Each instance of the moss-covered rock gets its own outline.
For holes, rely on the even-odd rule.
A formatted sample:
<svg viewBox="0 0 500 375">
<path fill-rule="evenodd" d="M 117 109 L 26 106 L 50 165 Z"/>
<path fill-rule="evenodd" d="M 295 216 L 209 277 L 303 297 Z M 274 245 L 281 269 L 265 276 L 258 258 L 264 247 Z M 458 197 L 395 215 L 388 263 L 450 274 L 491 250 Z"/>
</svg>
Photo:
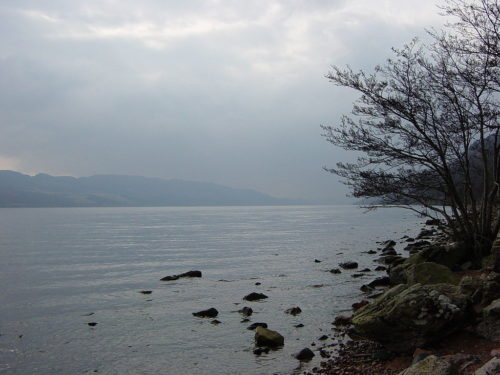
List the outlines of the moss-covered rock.
<svg viewBox="0 0 500 375">
<path fill-rule="evenodd" d="M 477 326 L 477 332 L 482 336 L 492 341 L 500 342 L 500 299 L 498 299 L 493 301 L 487 306 L 483 309 L 482 314 L 482 319 L 481 323 Z"/>
<path fill-rule="evenodd" d="M 398 374 L 399 375 L 458 375 L 459 372 L 457 370 L 450 362 L 444 359 L 438 357 L 434 355 L 431 355 L 420 361 Z"/>
<path fill-rule="evenodd" d="M 356 334 L 380 342 L 390 349 L 396 351 L 408 351 L 432 342 L 438 341 L 461 328 L 466 318 L 466 310 L 468 306 L 468 299 L 457 286 L 446 284 L 438 284 L 426 285 L 416 284 L 411 286 L 399 285 L 391 289 L 368 305 L 360 309 L 354 314 L 352 321 Z"/>
<path fill-rule="evenodd" d="M 279 347 L 284 345 L 284 338 L 282 335 L 275 331 L 259 326 L 255 330 L 255 342 L 257 346 L 275 347 Z"/>
<path fill-rule="evenodd" d="M 460 278 L 448 268 L 445 266 L 440 264 L 429 262 L 425 262 L 412 265 L 406 270 L 407 278 L 407 283 L 411 285 L 419 283 L 423 285 L 440 284 L 440 283 L 458 285 Z"/>
<path fill-rule="evenodd" d="M 390 281 L 392 285 L 403 284 L 408 284 L 412 285 L 418 283 L 426 285 L 431 284 L 447 283 L 449 284 L 458 285 L 460 278 L 444 265 L 431 262 L 421 262 L 421 258 L 410 258 L 404 263 L 390 269 L 389 274 Z"/>
<path fill-rule="evenodd" d="M 496 280 L 496 274 L 483 274 L 479 276 L 464 276 L 461 280 L 459 284 L 462 293 L 469 297 L 476 313 L 480 313 L 484 307 L 490 304 L 494 300 L 500 298 L 500 285 Z"/>
</svg>

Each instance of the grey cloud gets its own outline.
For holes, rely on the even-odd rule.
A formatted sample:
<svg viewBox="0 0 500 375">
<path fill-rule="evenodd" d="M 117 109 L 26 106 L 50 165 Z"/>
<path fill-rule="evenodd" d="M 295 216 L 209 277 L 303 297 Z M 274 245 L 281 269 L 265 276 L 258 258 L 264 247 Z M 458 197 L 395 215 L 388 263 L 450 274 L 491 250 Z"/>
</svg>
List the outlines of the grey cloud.
<svg viewBox="0 0 500 375">
<path fill-rule="evenodd" d="M 21 171 L 43 172 L 81 176 L 97 173 L 120 173 L 219 182 L 230 186 L 255 188 L 278 196 L 299 196 L 333 202 L 344 200 L 345 189 L 320 168 L 350 156 L 329 146 L 320 135 L 319 124 L 333 124 L 342 113 L 349 112 L 354 94 L 331 86 L 324 77 L 331 64 L 347 64 L 368 68 L 383 61 L 390 53 L 390 47 L 406 41 L 428 24 L 392 24 L 384 19 L 353 7 L 353 1 L 275 1 L 267 2 L 209 1 L 183 2 L 137 1 L 51 1 L 5 0 L 0 7 L 0 41 L 4 47 L 0 55 L 0 160 L 18 159 Z"/>
</svg>

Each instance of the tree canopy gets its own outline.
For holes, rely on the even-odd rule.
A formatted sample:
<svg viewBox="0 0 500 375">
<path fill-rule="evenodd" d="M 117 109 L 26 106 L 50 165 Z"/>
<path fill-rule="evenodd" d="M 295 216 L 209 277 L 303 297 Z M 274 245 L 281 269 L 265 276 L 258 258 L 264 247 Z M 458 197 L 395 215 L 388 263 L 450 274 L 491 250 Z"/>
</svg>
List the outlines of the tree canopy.
<svg viewBox="0 0 500 375">
<path fill-rule="evenodd" d="M 400 49 L 394 49 L 394 56 L 370 73 L 334 66 L 326 77 L 336 85 L 353 89 L 360 93 L 359 99 L 354 103 L 351 115 L 342 117 L 337 126 L 322 126 L 326 140 L 347 150 L 360 152 L 358 159 L 350 163 L 339 162 L 336 167 L 327 170 L 340 176 L 349 187 L 354 197 L 375 198 L 378 204 L 400 205 L 426 216 L 443 218 L 452 236 L 470 246 L 475 256 L 479 257 L 489 250 L 500 226 L 498 211 L 500 175 L 499 78 L 499 28 L 500 6 L 497 0 L 448 0 L 442 10 L 444 15 L 453 17 L 454 22 L 447 24 L 444 30 L 431 30 L 432 43 L 424 44 L 415 39 Z"/>
</svg>

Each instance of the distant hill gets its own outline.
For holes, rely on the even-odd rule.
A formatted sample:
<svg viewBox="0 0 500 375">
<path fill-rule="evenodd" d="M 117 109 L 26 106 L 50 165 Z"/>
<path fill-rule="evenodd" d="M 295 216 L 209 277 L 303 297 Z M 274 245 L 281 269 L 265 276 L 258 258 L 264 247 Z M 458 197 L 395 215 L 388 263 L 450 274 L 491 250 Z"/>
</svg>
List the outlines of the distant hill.
<svg viewBox="0 0 500 375">
<path fill-rule="evenodd" d="M 99 175 L 78 178 L 72 177 L 56 177 L 45 174 L 30 176 L 12 171 L 0 171 L 0 207 L 102 207 L 147 206 L 208 206 L 231 205 L 276 205 L 299 204 L 304 203 L 296 200 L 280 199 L 252 190 L 230 188 L 225 186 L 209 183 L 120 175 Z"/>
</svg>

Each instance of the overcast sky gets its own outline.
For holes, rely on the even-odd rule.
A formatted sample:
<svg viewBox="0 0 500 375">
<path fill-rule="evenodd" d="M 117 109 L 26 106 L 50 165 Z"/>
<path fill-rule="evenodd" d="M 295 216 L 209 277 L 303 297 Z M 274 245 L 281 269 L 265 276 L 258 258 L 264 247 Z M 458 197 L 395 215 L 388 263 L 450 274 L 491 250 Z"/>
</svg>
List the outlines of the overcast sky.
<svg viewBox="0 0 500 375">
<path fill-rule="evenodd" d="M 342 113 L 349 113 L 355 94 L 347 89 L 337 88 L 324 77 L 332 65 L 350 65 L 355 68 L 370 69 L 390 56 L 392 46 L 398 47 L 415 36 L 424 36 L 424 29 L 443 24 L 434 0 L 261 0 L 181 0 L 0 0 L 0 169 L 10 169 L 32 174 L 43 172 L 55 175 L 89 176 L 95 174 L 126 174 L 213 182 L 235 187 L 251 188 L 280 197 L 299 197 L 337 203 L 345 201 L 346 190 L 336 178 L 321 169 L 350 156 L 330 145 L 321 136 L 320 124 L 335 125 Z"/>
</svg>

